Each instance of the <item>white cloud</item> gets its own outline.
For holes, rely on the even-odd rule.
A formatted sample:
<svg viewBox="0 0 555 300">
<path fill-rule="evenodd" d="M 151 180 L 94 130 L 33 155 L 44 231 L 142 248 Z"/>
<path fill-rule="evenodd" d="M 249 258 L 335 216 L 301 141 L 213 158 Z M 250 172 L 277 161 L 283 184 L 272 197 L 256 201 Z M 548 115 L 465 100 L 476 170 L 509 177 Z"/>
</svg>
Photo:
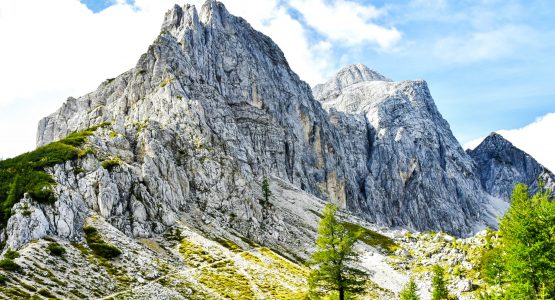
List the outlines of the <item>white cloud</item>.
<svg viewBox="0 0 555 300">
<path fill-rule="evenodd" d="M 331 2 L 323 0 L 291 0 L 290 5 L 302 14 L 307 24 L 333 42 L 345 43 L 350 46 L 371 43 L 377 44 L 382 49 L 389 49 L 401 39 L 401 34 L 396 28 L 387 28 L 372 22 L 383 13 L 375 7 L 370 5 L 361 5 L 354 2 L 342 0 L 336 0 Z"/>
<path fill-rule="evenodd" d="M 508 25 L 497 29 L 488 31 L 475 32 L 466 35 L 452 36 L 446 37 L 439 40 L 435 43 L 434 50 L 435 56 L 447 62 L 456 64 L 473 63 L 486 60 L 494 60 L 507 57 L 519 51 L 537 43 L 538 35 L 533 29 L 524 26 Z"/>
<path fill-rule="evenodd" d="M 535 158 L 539 162 L 552 171 L 555 172 L 555 140 L 553 137 L 555 130 L 555 113 L 549 113 L 530 124 L 522 128 L 509 130 L 502 130 L 496 131 L 518 148 L 526 152 Z M 464 149 L 472 149 L 479 145 L 484 138 L 480 138 L 469 142 L 464 145 Z"/>
<path fill-rule="evenodd" d="M 177 2 L 195 4 L 199 10 L 204 0 L 179 1 L 175 0 L 135 0 L 135 7 L 128 5 L 122 0 L 118 0 L 117 4 L 95 14 L 77 0 L 44 1 L 40 0 L 0 1 L 0 39 L 2 43 L 0 50 L 0 81 L 3 85 L 0 89 L 0 157 L 9 157 L 33 149 L 35 144 L 36 125 L 41 118 L 55 111 L 68 96 L 78 97 L 93 90 L 107 78 L 114 77 L 133 67 L 141 55 L 158 34 L 165 12 Z M 299 73 L 300 77 L 312 84 L 323 81 L 323 75 L 328 73 L 336 66 L 330 66 L 330 46 L 324 42 L 310 42 L 302 24 L 292 18 L 283 7 L 279 7 L 277 0 L 262 0 L 250 1 L 246 6 L 244 0 L 222 0 L 230 12 L 243 17 L 257 29 L 272 37 L 283 50 L 293 70 Z"/>
</svg>

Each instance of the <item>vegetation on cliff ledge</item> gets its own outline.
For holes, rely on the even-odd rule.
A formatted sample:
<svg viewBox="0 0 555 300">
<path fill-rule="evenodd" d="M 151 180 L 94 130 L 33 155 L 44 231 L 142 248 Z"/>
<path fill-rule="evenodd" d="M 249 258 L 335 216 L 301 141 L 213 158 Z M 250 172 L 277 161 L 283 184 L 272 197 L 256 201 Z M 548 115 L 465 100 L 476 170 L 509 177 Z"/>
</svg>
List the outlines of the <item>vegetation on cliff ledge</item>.
<svg viewBox="0 0 555 300">
<path fill-rule="evenodd" d="M 52 203 L 56 200 L 52 188 L 55 183 L 51 175 L 46 172 L 45 168 L 71 160 L 78 158 L 80 150 L 77 148 L 86 142 L 87 137 L 93 134 L 95 130 L 101 127 L 109 125 L 111 123 L 103 123 L 82 131 L 69 134 L 66 138 L 38 148 L 30 152 L 25 153 L 13 158 L 0 161 L 0 226 L 4 226 L 11 215 L 11 210 L 15 203 L 24 196 L 24 193 L 28 193 L 34 200 L 45 203 Z"/>
</svg>

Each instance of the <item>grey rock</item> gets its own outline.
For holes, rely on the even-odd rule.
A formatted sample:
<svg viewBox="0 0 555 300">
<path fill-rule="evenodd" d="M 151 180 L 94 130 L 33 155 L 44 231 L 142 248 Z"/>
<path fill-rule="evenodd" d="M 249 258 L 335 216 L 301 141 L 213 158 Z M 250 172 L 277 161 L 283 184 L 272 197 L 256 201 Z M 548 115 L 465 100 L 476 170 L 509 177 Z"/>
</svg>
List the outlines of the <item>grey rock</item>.
<svg viewBox="0 0 555 300">
<path fill-rule="evenodd" d="M 457 284 L 456 289 L 459 293 L 463 292 L 467 292 L 472 291 L 473 288 L 472 281 L 471 279 L 466 279 L 461 281 Z"/>
<path fill-rule="evenodd" d="M 315 96 L 329 112 L 332 119 L 341 112 L 346 116 L 333 123 L 342 133 L 349 156 L 355 157 L 356 164 L 350 166 L 356 171 L 362 197 L 357 197 L 352 206 L 361 211 L 370 221 L 389 226 L 407 226 L 419 230 L 438 229 L 460 235 L 470 232 L 475 223 L 485 222 L 495 227 L 495 217 L 481 215 L 480 211 L 490 203 L 488 196 L 483 190 L 473 168 L 473 161 L 463 150 L 451 132 L 449 126 L 437 109 L 425 81 L 409 81 L 395 82 L 361 77 L 357 80 L 350 80 L 352 74 L 359 70 L 361 66 L 355 65 L 342 70 L 324 85 L 314 90 Z M 360 133 L 352 134 L 356 128 Z"/>
<path fill-rule="evenodd" d="M 472 150 L 467 150 L 467 153 L 474 159 L 482 186 L 486 191 L 492 195 L 508 201 L 516 184 L 519 183 L 527 184 L 531 193 L 536 193 L 539 188 L 539 178 L 543 181 L 545 189 L 555 190 L 555 175 L 542 165 L 536 161 L 533 157 L 516 147 L 510 142 L 497 133 L 492 133 L 478 146 Z"/>
</svg>

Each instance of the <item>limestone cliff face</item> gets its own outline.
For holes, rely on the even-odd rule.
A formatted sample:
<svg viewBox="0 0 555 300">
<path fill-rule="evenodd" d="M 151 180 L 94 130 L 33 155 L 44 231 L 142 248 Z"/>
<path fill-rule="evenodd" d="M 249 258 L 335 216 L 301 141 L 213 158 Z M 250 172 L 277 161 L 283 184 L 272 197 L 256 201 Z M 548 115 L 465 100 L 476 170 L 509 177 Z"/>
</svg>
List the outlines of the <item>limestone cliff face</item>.
<svg viewBox="0 0 555 300">
<path fill-rule="evenodd" d="M 262 176 L 268 176 L 286 191 L 301 191 L 334 203 L 365 220 L 388 226 L 405 226 L 419 230 L 441 230 L 463 235 L 471 233 L 473 226 L 485 222 L 480 210 L 488 201 L 473 171 L 471 159 L 462 151 L 434 104 L 424 81 L 393 82 L 361 65 L 345 69 L 329 82 L 315 89 L 316 101 L 311 89 L 290 69 L 282 52 L 268 37 L 256 31 L 243 19 L 230 15 L 221 3 L 208 0 L 199 12 L 192 5 L 176 6 L 167 12 L 159 36 L 133 69 L 101 84 L 97 90 L 79 98 L 69 98 L 60 109 L 40 122 L 37 143 L 43 145 L 61 138 L 72 132 L 105 122 L 112 122 L 110 126 L 100 129 L 88 139 L 88 146 L 95 154 L 49 169 L 57 183 L 55 191 L 59 201 L 53 206 L 37 205 L 35 213 L 45 215 L 40 226 L 28 229 L 17 215 L 9 220 L 8 243 L 16 247 L 44 234 L 53 234 L 69 239 L 80 239 L 84 216 L 94 211 L 128 236 L 143 237 L 159 234 L 176 224 L 183 223 L 216 235 L 236 234 L 275 248 L 306 256 L 306 245 L 314 239 L 315 227 L 304 220 L 310 206 L 304 197 L 287 202 L 279 193 L 274 193 L 272 207 L 260 204 Z M 102 161 L 118 161 L 117 167 L 102 167 Z"/>
<path fill-rule="evenodd" d="M 539 178 L 543 181 L 544 187 L 551 190 L 555 190 L 555 176 L 550 171 L 540 164 L 532 157 L 523 151 L 514 146 L 514 145 L 497 133 L 492 133 L 477 147 L 472 150 L 467 150 L 468 154 L 473 158 L 476 163 L 477 169 L 483 188 L 489 193 L 508 201 L 512 193 L 515 184 L 520 183 L 528 185 L 531 193 L 537 193 L 539 186 Z"/>
<path fill-rule="evenodd" d="M 314 94 L 331 116 L 342 115 L 335 124 L 340 128 L 351 149 L 350 153 L 356 155 L 358 163 L 358 176 L 363 197 L 358 200 L 358 206 L 372 221 L 389 225 L 404 225 L 422 230 L 433 227 L 459 232 L 469 228 L 480 218 L 480 210 L 489 204 L 489 196 L 483 192 L 479 180 L 473 170 L 473 161 L 463 150 L 451 132 L 448 124 L 437 110 L 426 83 L 422 81 L 410 81 L 394 82 L 360 65 L 353 65 L 342 70 L 327 82 L 314 88 Z M 360 135 L 352 134 L 354 128 L 364 128 Z"/>
</svg>

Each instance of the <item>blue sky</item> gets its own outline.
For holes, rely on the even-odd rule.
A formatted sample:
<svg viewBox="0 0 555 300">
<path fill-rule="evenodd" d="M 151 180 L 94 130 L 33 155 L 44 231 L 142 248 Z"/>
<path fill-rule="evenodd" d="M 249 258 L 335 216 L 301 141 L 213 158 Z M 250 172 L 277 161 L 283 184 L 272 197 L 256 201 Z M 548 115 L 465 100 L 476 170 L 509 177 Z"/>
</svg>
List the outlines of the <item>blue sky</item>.
<svg viewBox="0 0 555 300">
<path fill-rule="evenodd" d="M 521 128 L 555 111 L 555 5 L 550 0 L 410 0 L 396 1 L 374 0 L 222 0 L 230 12 L 243 17 L 255 28 L 270 36 L 283 50 L 293 70 L 312 85 L 323 81 L 343 66 L 353 63 L 362 63 L 395 80 L 426 79 L 439 109 L 449 122 L 456 137 L 463 144 L 498 130 L 511 130 Z M 4 83 L 0 93 L 0 157 L 9 157 L 33 148 L 38 120 L 58 109 L 68 96 L 78 97 L 92 91 L 105 79 L 114 77 L 131 68 L 159 32 L 164 13 L 176 2 L 181 5 L 187 2 L 200 6 L 204 0 L 59 0 L 54 2 L 39 0 L 20 0 L 0 2 L 0 39 L 4 43 L 0 50 L 0 80 Z M 544 121 L 542 126 L 533 127 L 539 139 L 553 133 L 555 127 Z M 531 153 L 542 148 L 555 152 L 555 145 L 537 145 L 527 149 Z"/>
<path fill-rule="evenodd" d="M 117 4 L 117 0 L 80 0 L 80 2 L 84 4 L 89 9 L 94 13 L 98 13 L 109 7 L 114 5 Z M 134 4 L 134 0 L 126 0 L 126 3 L 133 5 Z"/>
<path fill-rule="evenodd" d="M 334 57 L 343 64 L 362 62 L 394 80 L 415 79 L 419 78 L 427 80 L 437 105 L 444 116 L 450 123 L 455 134 L 462 143 L 500 129 L 519 128 L 550 112 L 555 112 L 555 5 L 549 1 L 359 1 L 360 4 L 373 5 L 385 12 L 373 21 L 385 27 L 393 27 L 401 33 L 401 39 L 390 49 L 385 50 L 369 45 L 333 45 Z M 313 39 L 325 39 L 322 35 L 316 32 Z M 302 14 L 292 14 L 303 22 Z"/>
</svg>

